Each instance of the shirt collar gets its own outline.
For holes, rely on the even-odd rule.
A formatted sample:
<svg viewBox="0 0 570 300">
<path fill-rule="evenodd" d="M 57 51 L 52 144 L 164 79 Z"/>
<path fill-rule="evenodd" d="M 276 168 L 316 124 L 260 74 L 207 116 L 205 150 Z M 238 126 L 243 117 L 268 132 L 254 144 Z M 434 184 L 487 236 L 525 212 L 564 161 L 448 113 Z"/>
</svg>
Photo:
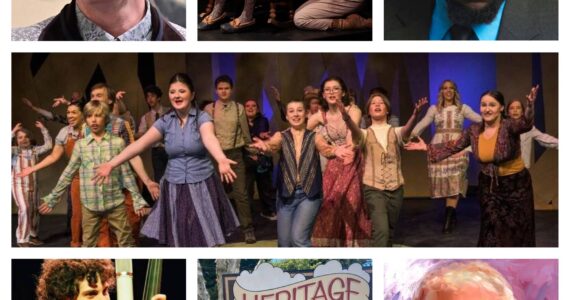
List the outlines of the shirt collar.
<svg viewBox="0 0 570 300">
<path fill-rule="evenodd" d="M 188 115 L 193 117 L 196 116 L 197 112 L 195 107 L 193 107 L 189 110 Z M 176 118 L 177 116 L 176 112 L 173 108 L 172 111 L 169 113 L 170 117 Z"/>
<path fill-rule="evenodd" d="M 430 31 L 430 40 L 451 40 L 449 30 L 453 24 L 449 18 L 447 12 L 447 5 L 446 0 L 436 0 L 436 3 L 432 17 L 432 21 Z M 496 40 L 499 32 L 499 29 L 505 5 L 507 0 L 503 1 L 495 18 L 490 24 L 476 24 L 472 25 L 472 28 L 479 40 Z"/>
<path fill-rule="evenodd" d="M 77 4 L 75 8 L 79 31 L 84 40 L 99 41 L 132 41 L 151 40 L 152 36 L 152 23 L 150 5 L 147 0 L 145 8 L 146 11 L 144 17 L 136 25 L 120 36 L 116 37 L 107 32 L 90 20 L 82 13 Z"/>
<path fill-rule="evenodd" d="M 90 144 L 95 140 L 92 132 L 90 132 L 90 133 L 86 138 L 86 143 L 89 144 Z M 102 138 L 102 140 L 108 140 L 110 138 L 110 134 L 109 131 L 106 131 Z"/>
</svg>

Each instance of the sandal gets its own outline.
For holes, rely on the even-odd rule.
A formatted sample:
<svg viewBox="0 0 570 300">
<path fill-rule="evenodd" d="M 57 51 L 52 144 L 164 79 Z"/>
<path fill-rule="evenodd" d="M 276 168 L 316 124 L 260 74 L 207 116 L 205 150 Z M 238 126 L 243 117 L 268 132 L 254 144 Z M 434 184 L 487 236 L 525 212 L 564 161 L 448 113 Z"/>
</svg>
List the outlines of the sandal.
<svg viewBox="0 0 570 300">
<path fill-rule="evenodd" d="M 252 19 L 243 23 L 240 22 L 239 19 L 235 19 L 227 23 L 221 25 L 221 31 L 225 33 L 235 33 L 242 32 L 255 25 L 256 21 L 254 17 Z"/>
</svg>

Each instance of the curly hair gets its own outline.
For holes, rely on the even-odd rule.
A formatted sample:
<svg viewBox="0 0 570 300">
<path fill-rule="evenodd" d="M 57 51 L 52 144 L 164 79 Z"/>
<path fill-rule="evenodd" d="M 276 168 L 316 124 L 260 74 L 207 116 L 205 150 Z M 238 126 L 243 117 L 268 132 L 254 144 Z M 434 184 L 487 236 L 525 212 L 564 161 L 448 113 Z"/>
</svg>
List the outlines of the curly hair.
<svg viewBox="0 0 570 300">
<path fill-rule="evenodd" d="M 111 260 L 101 259 L 58 259 L 56 260 L 45 260 L 42 266 L 42 271 L 38 281 L 36 292 L 37 300 L 58 300 L 75 299 L 79 293 L 79 282 L 86 278 L 90 285 L 96 285 L 98 275 L 103 285 L 111 289 L 115 286 L 115 268 Z"/>
</svg>

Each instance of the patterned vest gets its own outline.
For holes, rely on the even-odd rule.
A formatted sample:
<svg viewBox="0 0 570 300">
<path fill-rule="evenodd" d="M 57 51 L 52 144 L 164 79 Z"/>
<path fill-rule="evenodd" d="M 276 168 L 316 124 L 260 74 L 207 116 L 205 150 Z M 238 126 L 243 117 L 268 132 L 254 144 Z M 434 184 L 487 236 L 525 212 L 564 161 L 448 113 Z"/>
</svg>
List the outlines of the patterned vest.
<svg viewBox="0 0 570 300">
<path fill-rule="evenodd" d="M 381 144 L 377 141 L 374 131 L 370 128 L 367 129 L 367 135 L 365 143 L 366 150 L 365 161 L 365 167 L 363 179 L 363 184 L 382 190 L 393 191 L 403 185 L 404 181 L 401 169 L 401 156 L 397 138 L 394 127 L 390 127 L 388 131 L 388 136 L 387 149 L 384 149 Z"/>
<path fill-rule="evenodd" d="M 322 178 L 319 155 L 315 145 L 315 139 L 316 133 L 312 131 L 305 131 L 302 144 L 300 160 L 301 164 L 298 167 L 295 157 L 294 139 L 290 129 L 281 132 L 283 137 L 277 179 L 277 188 L 279 195 L 283 198 L 290 198 L 294 193 L 295 189 L 298 184 L 309 198 L 313 198 L 322 194 Z M 297 175 L 299 175 L 299 182 L 297 182 Z"/>
</svg>

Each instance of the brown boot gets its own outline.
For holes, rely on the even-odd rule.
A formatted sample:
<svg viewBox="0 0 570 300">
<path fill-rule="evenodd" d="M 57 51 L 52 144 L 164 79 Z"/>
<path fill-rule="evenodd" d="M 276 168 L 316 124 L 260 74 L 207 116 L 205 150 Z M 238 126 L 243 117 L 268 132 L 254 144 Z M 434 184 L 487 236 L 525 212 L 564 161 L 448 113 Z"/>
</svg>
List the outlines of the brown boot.
<svg viewBox="0 0 570 300">
<path fill-rule="evenodd" d="M 343 19 L 335 19 L 332 23 L 331 28 L 337 30 L 350 30 L 361 29 L 372 28 L 372 19 L 367 19 L 357 14 L 352 14 Z"/>
</svg>

